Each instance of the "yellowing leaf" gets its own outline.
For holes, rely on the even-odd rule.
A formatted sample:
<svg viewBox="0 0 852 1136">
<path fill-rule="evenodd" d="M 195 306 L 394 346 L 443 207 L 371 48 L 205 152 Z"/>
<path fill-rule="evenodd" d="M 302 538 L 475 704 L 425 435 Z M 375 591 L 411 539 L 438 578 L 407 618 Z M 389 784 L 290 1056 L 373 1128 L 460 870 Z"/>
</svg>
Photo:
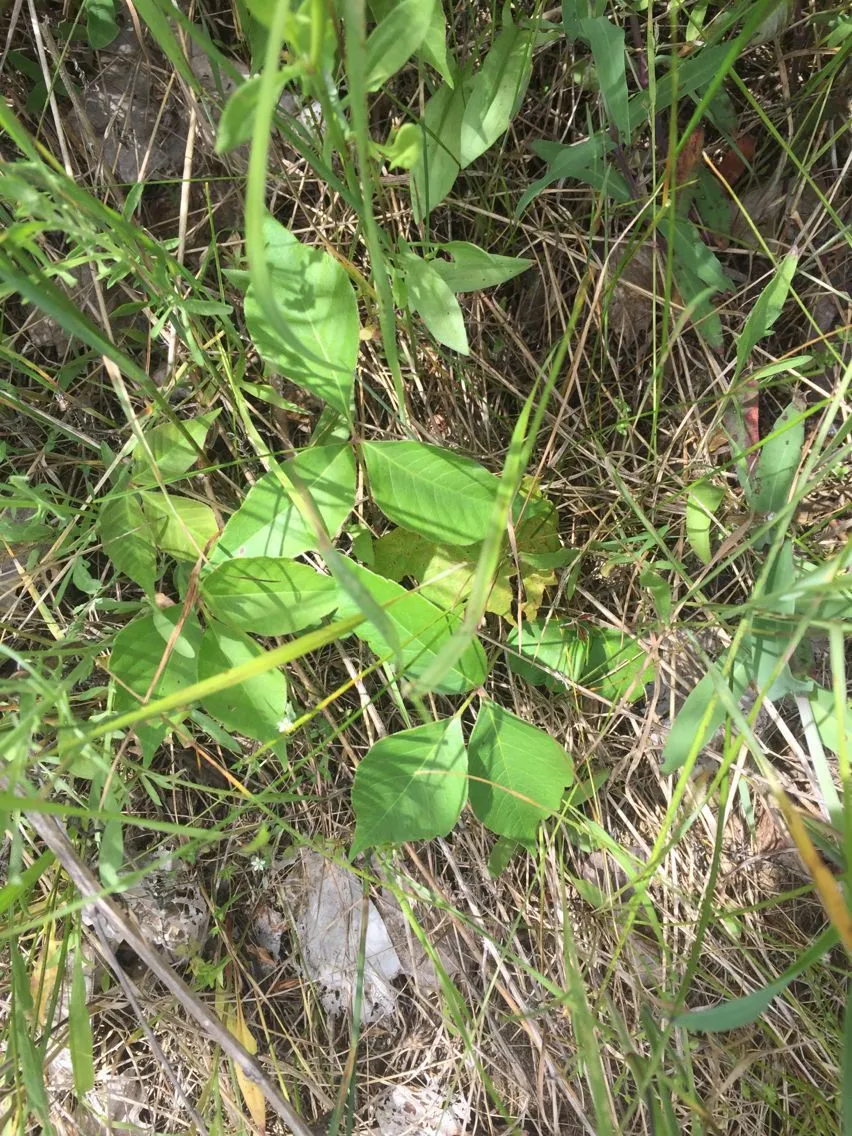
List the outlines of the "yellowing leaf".
<svg viewBox="0 0 852 1136">
<path fill-rule="evenodd" d="M 253 1121 L 261 1133 L 266 1133 L 266 1106 L 263 1094 L 257 1084 L 248 1078 L 239 1065 L 235 1065 L 235 1072 L 237 1081 L 244 1100 Z M 237 1001 L 236 1012 L 228 1015 L 227 1024 L 230 1031 L 243 1045 L 253 1056 L 257 1051 L 257 1044 L 244 1018 L 241 1003 Z"/>
</svg>

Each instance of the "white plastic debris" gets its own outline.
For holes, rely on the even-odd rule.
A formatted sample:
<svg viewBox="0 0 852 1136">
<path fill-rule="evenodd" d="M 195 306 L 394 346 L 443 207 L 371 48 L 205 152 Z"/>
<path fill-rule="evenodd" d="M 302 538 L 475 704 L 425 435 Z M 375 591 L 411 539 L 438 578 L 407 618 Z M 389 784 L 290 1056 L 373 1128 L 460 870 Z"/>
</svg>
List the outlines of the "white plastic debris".
<svg viewBox="0 0 852 1136">
<path fill-rule="evenodd" d="M 373 1106 L 376 1136 L 464 1136 L 470 1116 L 470 1108 L 460 1097 L 447 1104 L 443 1095 L 431 1087 L 415 1088 L 399 1085 L 386 1090 Z"/>
<path fill-rule="evenodd" d="M 318 987 L 325 1010 L 332 1017 L 352 1012 L 357 979 L 363 903 L 361 883 L 354 874 L 314 852 L 302 850 L 292 876 L 293 888 L 291 895 L 301 964 L 305 973 Z M 382 919 L 373 903 L 367 905 L 367 922 L 361 1017 L 362 1023 L 373 1023 L 394 1014 L 397 994 L 391 983 L 402 973 L 402 965 Z"/>
</svg>

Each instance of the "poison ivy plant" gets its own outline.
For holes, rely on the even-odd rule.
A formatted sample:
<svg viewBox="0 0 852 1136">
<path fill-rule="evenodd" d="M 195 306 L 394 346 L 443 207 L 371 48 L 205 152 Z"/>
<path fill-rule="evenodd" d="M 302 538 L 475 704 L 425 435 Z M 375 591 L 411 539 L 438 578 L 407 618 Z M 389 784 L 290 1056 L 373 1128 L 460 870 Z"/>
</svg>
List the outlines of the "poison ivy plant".
<svg viewBox="0 0 852 1136">
<path fill-rule="evenodd" d="M 328 252 L 301 244 L 297 238 L 272 217 L 266 217 L 264 224 L 264 235 L 270 280 L 282 318 L 274 327 L 268 321 L 264 308 L 257 300 L 251 285 L 246 292 L 244 308 L 247 327 L 257 350 L 265 361 L 282 375 L 320 397 L 347 419 L 351 418 L 355 368 L 359 349 L 360 326 L 356 296 L 348 276 L 341 264 Z"/>
<path fill-rule="evenodd" d="M 509 667 L 512 672 L 535 686 L 542 686 L 554 692 L 566 689 L 563 678 L 572 683 L 579 683 L 586 669 L 588 654 L 588 635 L 575 626 L 566 625 L 555 618 L 547 621 L 527 620 L 512 630 L 506 641 L 506 654 Z"/>
<path fill-rule="evenodd" d="M 469 795 L 474 814 L 492 831 L 499 835 L 528 843 L 534 839 L 540 821 L 558 810 L 564 789 L 573 781 L 573 765 L 566 751 L 548 735 L 491 701 L 483 698 L 468 747 L 470 782 Z"/>
<path fill-rule="evenodd" d="M 157 563 L 156 545 L 150 523 L 144 512 L 138 495 L 126 490 L 122 492 L 115 492 L 103 502 L 98 517 L 98 530 L 105 553 L 118 571 L 124 573 L 149 595 L 153 594 Z"/>
<path fill-rule="evenodd" d="M 453 74 L 451 83 L 447 80 L 427 103 L 422 120 L 424 143 L 422 158 L 412 169 L 410 183 L 413 212 L 416 221 L 421 222 L 449 193 L 460 170 L 467 167 L 490 147 L 506 131 L 526 92 L 532 68 L 532 53 L 537 34 L 535 29 L 514 25 L 507 5 L 504 11 L 504 28 L 496 37 L 479 70 L 474 75 L 470 66 Z"/>
<path fill-rule="evenodd" d="M 499 484 L 498 479 L 478 463 L 446 449 L 424 443 L 401 441 L 363 443 L 361 448 L 367 467 L 373 499 L 388 519 L 437 543 L 469 545 L 485 538 Z"/>
<path fill-rule="evenodd" d="M 429 602 L 426 598 L 376 574 L 350 560 L 349 566 L 358 581 L 384 610 L 398 638 L 402 673 L 407 677 L 416 678 L 425 671 L 434 660 L 438 652 L 458 627 L 459 619 Z M 487 674 L 487 662 L 481 644 L 475 639 L 465 650 L 441 682 L 439 689 L 442 693 L 459 694 L 475 688 L 483 683 Z M 355 631 L 382 660 L 394 663 L 395 645 L 389 642 L 380 629 L 366 620 Z M 357 603 L 341 589 L 339 593 L 338 618 L 360 613 Z"/>
<path fill-rule="evenodd" d="M 131 469 L 131 480 L 137 488 L 156 486 L 158 477 L 165 485 L 180 478 L 199 460 L 210 427 L 220 412 L 215 410 L 199 417 L 178 422 L 167 422 L 144 432 L 144 444 L 137 442 L 132 454 Z"/>
<path fill-rule="evenodd" d="M 427 328 L 438 342 L 464 355 L 469 353 L 468 340 L 461 308 L 453 292 L 432 263 L 410 253 L 405 253 L 400 257 L 398 266 L 403 278 L 407 300 L 411 310 L 418 314 Z"/>
<path fill-rule="evenodd" d="M 218 526 L 212 508 L 205 503 L 190 498 L 157 491 L 149 491 L 141 495 L 142 508 L 157 548 L 164 553 L 176 559 L 195 562 L 200 558 L 209 542 L 218 533 Z"/>
<path fill-rule="evenodd" d="M 116 636 L 109 662 L 109 669 L 112 676 L 113 706 L 118 713 L 139 707 L 143 702 L 150 701 L 175 693 L 193 684 L 197 677 L 197 662 L 202 636 L 201 626 L 191 613 L 179 624 L 183 613 L 177 605 L 163 611 L 157 611 L 133 620 Z M 152 760 L 158 747 L 168 733 L 169 724 L 163 721 L 147 721 L 134 727 L 146 761 Z M 176 711 L 171 717 L 171 722 L 180 722 L 186 714 Z"/>
<path fill-rule="evenodd" d="M 289 469 L 300 478 L 309 492 L 330 536 L 334 537 L 347 519 L 355 503 L 356 470 L 353 452 L 347 444 L 312 447 L 301 451 L 288 461 L 283 463 L 284 481 L 274 472 L 266 474 L 249 489 L 241 505 L 228 521 L 210 555 L 209 563 L 211 568 L 233 557 L 294 557 L 318 547 L 315 532 L 298 510 L 286 478 Z"/>
<path fill-rule="evenodd" d="M 351 856 L 376 845 L 432 838 L 447 835 L 455 825 L 467 798 L 467 756 L 459 720 L 453 718 L 401 731 L 382 739 L 373 746 L 358 767 L 352 790 L 352 803 L 357 821 Z"/>
<path fill-rule="evenodd" d="M 366 43 L 365 86 L 368 92 L 379 90 L 386 81 L 401 68 L 422 45 L 433 24 L 436 0 L 398 0 L 394 4 L 386 6 L 377 26 L 371 33 Z"/>
<path fill-rule="evenodd" d="M 205 710 L 228 730 L 263 743 L 275 741 L 282 732 L 288 705 L 286 678 L 280 670 L 271 670 L 204 697 L 203 702 Z M 247 635 L 210 622 L 205 630 L 198 649 L 197 666 L 197 679 L 202 680 L 221 674 L 264 653 L 262 648 Z"/>
<path fill-rule="evenodd" d="M 308 565 L 284 558 L 266 557 L 245 557 L 223 562 L 201 581 L 201 595 L 212 615 L 223 623 L 240 630 L 267 635 L 293 634 L 315 624 L 333 611 L 337 605 L 337 585 L 331 577 L 323 575 Z"/>
</svg>

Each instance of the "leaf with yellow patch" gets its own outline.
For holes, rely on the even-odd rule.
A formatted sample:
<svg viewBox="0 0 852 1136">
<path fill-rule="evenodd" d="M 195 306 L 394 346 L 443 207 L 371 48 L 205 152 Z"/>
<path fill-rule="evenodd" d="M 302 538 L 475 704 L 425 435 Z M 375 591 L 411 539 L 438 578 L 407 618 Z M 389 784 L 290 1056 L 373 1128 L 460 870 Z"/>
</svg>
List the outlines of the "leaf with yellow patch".
<svg viewBox="0 0 852 1136">
<path fill-rule="evenodd" d="M 236 1078 L 243 1098 L 255 1125 L 261 1133 L 266 1133 L 266 1105 L 264 1096 L 258 1085 L 247 1076 L 239 1065 L 235 1065 Z M 228 1013 L 227 1024 L 229 1030 L 242 1044 L 249 1053 L 253 1055 L 257 1052 L 257 1044 L 245 1020 L 241 1004 L 238 998 L 235 1012 Z"/>
</svg>

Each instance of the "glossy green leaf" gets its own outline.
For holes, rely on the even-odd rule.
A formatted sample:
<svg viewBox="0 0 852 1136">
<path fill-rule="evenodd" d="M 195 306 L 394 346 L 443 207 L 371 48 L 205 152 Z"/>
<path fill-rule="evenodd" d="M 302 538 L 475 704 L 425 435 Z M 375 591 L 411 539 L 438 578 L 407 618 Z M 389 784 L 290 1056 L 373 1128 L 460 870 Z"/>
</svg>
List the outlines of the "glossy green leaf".
<svg viewBox="0 0 852 1136">
<path fill-rule="evenodd" d="M 204 709 L 227 730 L 265 743 L 274 739 L 281 733 L 281 724 L 288 709 L 287 682 L 281 670 L 270 670 L 203 698 Z M 262 648 L 248 636 L 211 622 L 203 634 L 198 654 L 197 676 L 199 681 L 221 674 L 264 654 Z"/>
<path fill-rule="evenodd" d="M 421 318 L 429 331 L 438 342 L 464 355 L 470 352 L 462 311 L 455 295 L 432 264 L 412 254 L 406 254 L 400 261 L 404 276 L 409 305 Z"/>
<path fill-rule="evenodd" d="M 610 122 L 615 126 L 624 141 L 628 140 L 631 134 L 626 73 L 624 30 L 603 16 L 581 20 L 580 35 L 588 42 L 593 54 L 598 80 Z"/>
<path fill-rule="evenodd" d="M 507 129 L 527 89 L 532 69 L 532 50 L 535 32 L 511 24 L 499 33 L 479 70 L 474 77 L 471 93 L 463 112 L 461 121 L 459 158 L 461 167 L 465 168 L 488 149 Z"/>
<path fill-rule="evenodd" d="M 438 543 L 467 546 L 485 538 L 489 528 L 491 513 L 499 486 L 498 479 L 478 463 L 446 449 L 420 442 L 363 442 L 362 451 L 368 470 L 372 497 L 383 513 L 398 525 L 417 532 Z"/>
<path fill-rule="evenodd" d="M 724 1002 L 717 1006 L 681 1013 L 673 1019 L 674 1024 L 695 1032 L 718 1032 L 739 1029 L 756 1021 L 768 1008 L 774 999 L 780 995 L 795 979 L 833 948 L 838 943 L 838 935 L 834 927 L 829 927 L 798 960 L 777 979 L 749 995 Z"/>
<path fill-rule="evenodd" d="M 573 781 L 573 767 L 569 756 L 559 744 L 547 734 L 487 699 L 483 698 L 468 748 L 470 780 L 469 797 L 473 811 L 486 827 L 499 835 L 523 841 L 534 839 L 540 821 L 559 809 L 564 788 Z"/>
<path fill-rule="evenodd" d="M 135 485 L 142 487 L 153 487 L 157 482 L 151 467 L 151 458 L 163 482 L 167 484 L 181 477 L 198 461 L 211 425 L 220 412 L 216 410 L 179 424 L 168 421 L 144 433 L 147 449 L 138 443 L 133 450 L 131 475 Z"/>
<path fill-rule="evenodd" d="M 799 260 L 798 252 L 792 251 L 786 255 L 761 293 L 748 317 L 741 333 L 737 339 L 737 364 L 734 378 L 741 372 L 753 349 L 759 341 L 769 333 L 780 315 L 788 296 L 793 279 L 796 273 Z"/>
<path fill-rule="evenodd" d="M 114 678 L 114 709 L 119 714 L 138 707 L 146 696 L 166 654 L 167 646 L 181 615 L 181 608 L 177 606 L 142 617 L 128 624 L 116 637 L 109 663 L 109 669 Z M 197 654 L 201 639 L 201 628 L 193 615 L 189 615 L 183 623 L 179 637 L 147 701 L 152 701 L 181 691 L 196 682 Z M 168 731 L 168 724 L 158 721 L 149 721 L 134 727 L 146 758 L 150 760 Z M 171 717 L 175 721 L 181 721 L 184 714 L 176 711 Z"/>
<path fill-rule="evenodd" d="M 461 125 L 472 82 L 470 69 L 454 74 L 454 86 L 444 83 L 426 104 L 421 124 L 424 137 L 422 158 L 411 168 L 410 187 L 414 219 L 418 223 L 425 219 L 433 209 L 443 201 L 453 186 L 460 170 Z"/>
<path fill-rule="evenodd" d="M 720 699 L 712 676 L 709 672 L 697 684 L 687 697 L 671 726 L 670 733 L 663 750 L 662 774 L 668 775 L 677 771 L 692 757 L 700 752 L 726 720 L 727 711 Z M 742 660 L 735 663 L 729 684 L 734 700 L 740 701 L 749 685 L 752 661 L 744 655 Z M 721 673 L 717 666 L 716 672 L 721 682 Z"/>
<path fill-rule="evenodd" d="M 139 499 L 135 494 L 124 493 L 109 497 L 103 504 L 98 516 L 98 531 L 105 552 L 117 570 L 125 574 L 147 593 L 152 595 L 156 576 L 156 548 L 150 524 L 143 511 Z"/>
<path fill-rule="evenodd" d="M 593 628 L 589 633 L 587 664 L 582 679 L 583 684 L 603 698 L 614 702 L 626 698 L 632 702 L 643 696 L 645 685 L 654 679 L 655 670 L 646 650 L 637 640 L 615 629 L 607 628 Z"/>
<path fill-rule="evenodd" d="M 506 654 L 509 670 L 532 684 L 556 692 L 565 690 L 568 684 L 580 681 L 587 667 L 588 638 L 580 633 L 578 628 L 554 619 L 549 621 L 527 620 L 508 634 Z"/>
<path fill-rule="evenodd" d="M 106 48 L 118 35 L 119 30 L 115 17 L 115 0 L 84 0 L 83 6 L 86 17 L 86 29 L 87 37 L 90 47 L 97 51 Z"/>
<path fill-rule="evenodd" d="M 303 519 L 288 490 L 272 471 L 265 475 L 250 488 L 241 506 L 230 518 L 210 555 L 211 567 L 233 557 L 294 557 L 317 548 L 317 538 L 308 521 Z M 334 538 L 355 505 L 356 471 L 353 452 L 347 444 L 333 444 L 301 450 L 282 466 L 298 475 L 307 487 L 330 536 Z"/>
<path fill-rule="evenodd" d="M 359 349 L 360 324 L 355 292 L 342 265 L 327 251 L 302 245 L 296 237 L 271 217 L 267 217 L 264 225 L 268 270 L 277 305 L 282 314 L 282 326 L 271 327 L 251 285 L 247 290 L 244 305 L 246 323 L 253 342 L 264 360 L 283 375 L 323 399 L 347 418 L 351 418 L 355 368 Z"/>
<path fill-rule="evenodd" d="M 724 498 L 724 489 L 716 486 L 707 481 L 700 481 L 689 490 L 686 507 L 686 529 L 687 539 L 693 550 L 704 565 L 708 564 L 712 558 L 710 534 L 713 516 Z"/>
<path fill-rule="evenodd" d="M 222 622 L 244 631 L 267 635 L 293 634 L 317 623 L 337 607 L 337 585 L 331 577 L 323 575 L 308 565 L 284 558 L 252 557 L 228 560 L 204 577 L 201 584 L 202 597 L 213 615 Z"/>
<path fill-rule="evenodd" d="M 456 823 L 467 798 L 467 756 L 459 720 L 455 718 L 446 721 L 434 722 L 390 735 L 378 741 L 367 753 L 357 770 L 352 790 L 352 805 L 357 820 L 351 855 L 382 844 L 431 839 L 448 834 Z"/>
<path fill-rule="evenodd" d="M 777 420 L 771 433 L 763 443 L 754 476 L 755 488 L 750 495 L 750 505 L 757 513 L 770 514 L 779 511 L 786 504 L 794 484 L 804 444 L 805 431 L 804 416 L 792 403 Z"/>
<path fill-rule="evenodd" d="M 431 665 L 440 649 L 459 626 L 459 619 L 435 606 L 423 597 L 379 576 L 350 560 L 348 565 L 357 580 L 367 591 L 374 601 L 382 606 L 399 640 L 403 674 L 415 679 Z M 474 640 L 444 677 L 438 688 L 441 693 L 458 694 L 476 688 L 484 682 L 487 672 L 486 658 L 480 642 Z M 354 631 L 381 658 L 394 663 L 394 647 L 368 619 Z M 361 613 L 357 603 L 341 588 L 339 594 L 338 619 Z"/>
<path fill-rule="evenodd" d="M 195 562 L 199 559 L 208 543 L 218 533 L 218 526 L 212 508 L 203 502 L 158 491 L 149 491 L 142 495 L 143 511 L 148 521 L 157 548 L 176 559 Z"/>
<path fill-rule="evenodd" d="M 534 262 L 528 259 L 504 256 L 491 253 L 469 242 L 453 241 L 437 247 L 437 251 L 450 255 L 451 260 L 437 258 L 429 262 L 433 270 L 438 273 L 451 291 L 455 294 L 475 291 L 496 286 L 513 278 L 527 270 Z"/>
<path fill-rule="evenodd" d="M 383 16 L 368 38 L 366 45 L 366 90 L 370 92 L 379 90 L 386 80 L 396 73 L 421 46 L 433 22 L 435 0 L 399 0 Z"/>
</svg>

